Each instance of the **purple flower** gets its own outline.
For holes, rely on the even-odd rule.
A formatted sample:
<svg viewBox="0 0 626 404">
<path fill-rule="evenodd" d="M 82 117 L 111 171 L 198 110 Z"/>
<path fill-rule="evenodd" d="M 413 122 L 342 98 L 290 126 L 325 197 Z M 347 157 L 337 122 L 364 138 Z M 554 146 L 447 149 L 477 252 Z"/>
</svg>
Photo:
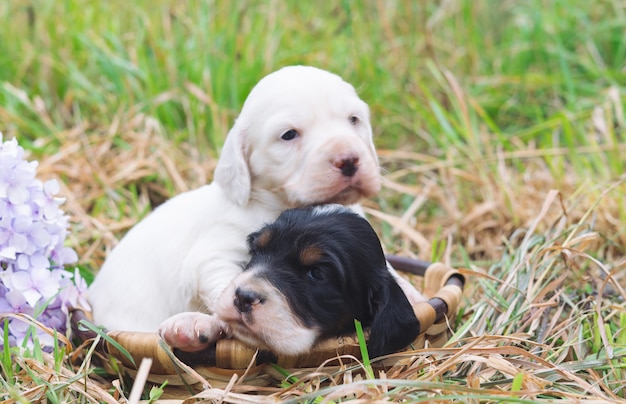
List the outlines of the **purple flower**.
<svg viewBox="0 0 626 404">
<path fill-rule="evenodd" d="M 50 221 L 57 220 L 62 213 L 59 209 L 58 206 L 64 202 L 64 199 L 54 197 L 60 190 L 59 183 L 55 180 L 49 180 L 44 183 L 43 188 L 43 195 L 38 199 L 36 201 L 44 219 Z"/>
<path fill-rule="evenodd" d="M 0 133 L 0 313 L 23 313 L 34 317 L 45 325 L 62 333 L 66 333 L 69 308 L 80 306 L 89 309 L 85 298 L 86 284 L 77 271 L 73 273 L 66 271 L 62 266 L 76 262 L 78 258 L 74 250 L 64 244 L 69 224 L 68 218 L 59 207 L 64 200 L 55 196 L 61 190 L 56 179 L 43 182 L 36 179 L 37 161 L 29 162 L 24 159 L 24 151 L 14 139 L 3 142 Z M 9 322 L 9 332 L 8 339 L 11 345 L 32 344 L 33 334 L 37 336 L 41 345 L 52 345 L 53 339 L 43 331 L 32 329 L 29 323 L 12 317 Z"/>
<path fill-rule="evenodd" d="M 0 291 L 0 312 L 5 313 L 23 313 L 31 315 L 33 314 L 33 308 L 28 304 L 26 300 L 22 294 L 16 291 L 5 291 L 4 294 Z"/>
<path fill-rule="evenodd" d="M 19 270 L 14 272 L 10 280 L 14 291 L 19 291 L 23 296 L 31 307 L 35 307 L 36 304 L 42 300 L 45 301 L 55 296 L 59 291 L 60 283 L 54 273 L 48 269 L 44 268 L 35 268 L 28 271 Z"/>
<path fill-rule="evenodd" d="M 89 308 L 90 306 L 86 298 L 86 294 L 88 286 L 85 280 L 80 275 L 78 269 L 75 269 L 74 274 L 67 272 L 65 272 L 66 277 L 61 280 L 61 290 L 59 294 L 60 301 L 65 304 L 60 307 L 65 311 L 71 307 L 78 307 Z"/>
<path fill-rule="evenodd" d="M 12 204 L 23 204 L 29 200 L 29 192 L 28 187 L 34 178 L 37 166 L 37 162 L 30 163 L 25 161 L 21 161 L 12 165 L 4 164 L 0 165 L 0 198 L 7 198 Z"/>
</svg>

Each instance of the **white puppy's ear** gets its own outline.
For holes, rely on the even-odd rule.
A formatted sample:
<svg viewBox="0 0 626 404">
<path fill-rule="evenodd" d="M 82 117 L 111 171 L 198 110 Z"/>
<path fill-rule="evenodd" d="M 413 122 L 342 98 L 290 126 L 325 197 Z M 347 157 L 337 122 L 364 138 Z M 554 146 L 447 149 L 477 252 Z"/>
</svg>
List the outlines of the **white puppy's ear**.
<svg viewBox="0 0 626 404">
<path fill-rule="evenodd" d="M 237 121 L 227 136 L 217 165 L 214 174 L 214 181 L 222 187 L 230 198 L 240 206 L 245 206 L 249 200 L 251 189 L 251 176 L 245 150 L 245 133 Z"/>
</svg>

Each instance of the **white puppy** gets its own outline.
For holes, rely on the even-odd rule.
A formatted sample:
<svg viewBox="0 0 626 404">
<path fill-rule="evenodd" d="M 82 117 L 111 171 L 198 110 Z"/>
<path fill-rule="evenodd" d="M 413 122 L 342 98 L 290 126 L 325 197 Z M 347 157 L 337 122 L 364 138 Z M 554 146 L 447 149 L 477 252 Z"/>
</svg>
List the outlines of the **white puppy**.
<svg viewBox="0 0 626 404">
<path fill-rule="evenodd" d="M 221 294 L 249 259 L 246 242 L 247 235 L 275 220 L 284 209 L 324 203 L 355 204 L 360 198 L 374 195 L 380 188 L 379 168 L 372 137 L 368 107 L 357 95 L 353 87 L 336 75 L 313 67 L 290 66 L 264 77 L 251 91 L 233 127 L 227 137 L 211 184 L 172 198 L 131 229 L 109 255 L 89 290 L 95 323 L 112 330 L 157 331 L 162 322 L 161 333 L 171 345 L 188 350 L 201 349 L 197 342 L 199 334 L 214 339 L 221 329 L 219 320 L 207 323 L 205 314 L 197 325 L 194 312 L 213 313 Z"/>
</svg>

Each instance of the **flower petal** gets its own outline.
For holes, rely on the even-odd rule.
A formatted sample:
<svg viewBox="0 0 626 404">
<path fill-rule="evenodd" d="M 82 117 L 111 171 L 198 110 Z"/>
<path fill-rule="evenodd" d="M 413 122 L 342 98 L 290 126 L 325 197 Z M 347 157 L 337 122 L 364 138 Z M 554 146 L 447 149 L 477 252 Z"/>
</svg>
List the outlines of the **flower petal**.
<svg viewBox="0 0 626 404">
<path fill-rule="evenodd" d="M 34 307 L 41 298 L 43 296 L 37 290 L 33 289 L 27 289 L 29 290 L 22 291 L 23 295 L 27 302 L 31 307 Z"/>
<path fill-rule="evenodd" d="M 9 238 L 9 244 L 15 248 L 17 252 L 23 252 L 27 250 L 28 246 L 28 240 L 24 235 L 15 233 Z"/>
<path fill-rule="evenodd" d="M 22 291 L 33 288 L 33 283 L 30 274 L 26 271 L 15 271 L 9 279 L 11 286 L 16 289 Z"/>
<path fill-rule="evenodd" d="M 43 186 L 44 191 L 45 195 L 50 196 L 56 195 L 60 190 L 59 182 L 53 179 L 45 182 Z"/>
<path fill-rule="evenodd" d="M 19 205 L 26 203 L 28 201 L 30 194 L 26 188 L 21 186 L 11 186 L 13 187 L 8 187 L 7 191 L 7 195 L 10 202 L 14 204 Z"/>
<path fill-rule="evenodd" d="M 33 268 L 38 268 L 45 269 L 49 268 L 50 264 L 47 258 L 42 254 L 34 254 L 30 256 L 30 263 Z"/>
<path fill-rule="evenodd" d="M 31 226 L 30 233 L 30 237 L 33 242 L 37 247 L 42 248 L 48 245 L 51 239 L 50 235 L 47 231 L 42 223 L 35 223 Z"/>
<path fill-rule="evenodd" d="M 16 258 L 16 251 L 15 247 L 9 246 L 0 249 L 0 260 L 4 259 L 11 260 L 15 260 Z"/>
</svg>

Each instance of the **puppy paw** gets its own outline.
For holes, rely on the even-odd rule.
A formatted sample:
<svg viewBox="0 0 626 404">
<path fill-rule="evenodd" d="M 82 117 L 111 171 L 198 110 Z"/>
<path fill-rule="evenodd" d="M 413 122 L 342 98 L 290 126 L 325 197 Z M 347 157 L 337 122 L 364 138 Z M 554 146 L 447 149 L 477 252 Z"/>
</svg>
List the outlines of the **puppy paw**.
<svg viewBox="0 0 626 404">
<path fill-rule="evenodd" d="M 214 316 L 208 314 L 196 312 L 185 312 L 173 316 L 162 322 L 159 328 L 158 332 L 161 337 L 167 344 L 173 348 L 177 348 L 183 351 L 192 352 L 203 350 L 216 341 L 224 332 L 226 325 Z"/>
</svg>

